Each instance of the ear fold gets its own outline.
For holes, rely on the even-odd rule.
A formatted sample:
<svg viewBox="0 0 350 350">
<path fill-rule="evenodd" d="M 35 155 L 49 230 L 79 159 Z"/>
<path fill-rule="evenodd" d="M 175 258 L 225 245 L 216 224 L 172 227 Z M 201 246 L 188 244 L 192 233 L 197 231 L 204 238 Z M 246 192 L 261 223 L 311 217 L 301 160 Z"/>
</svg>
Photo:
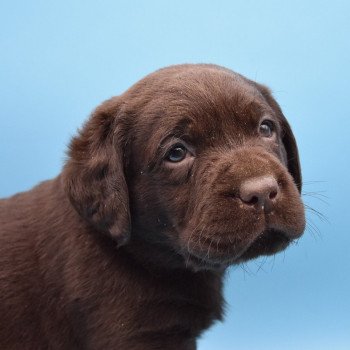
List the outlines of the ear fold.
<svg viewBox="0 0 350 350">
<path fill-rule="evenodd" d="M 123 153 L 124 135 L 122 121 L 119 112 L 119 99 L 115 97 L 105 102 L 97 108 L 80 132 L 71 142 L 68 153 L 69 157 L 63 172 L 63 179 L 65 186 L 65 190 L 73 206 L 81 216 L 93 225 L 96 229 L 109 234 L 120 244 L 126 243 L 130 235 L 130 219 L 128 190 L 124 174 Z"/>
<path fill-rule="evenodd" d="M 286 150 L 287 156 L 287 163 L 288 169 L 294 179 L 296 185 L 300 193 L 302 188 L 302 180 L 301 169 L 298 151 L 297 144 L 291 128 L 280 107 L 274 99 L 271 94 L 268 88 L 262 85 L 254 83 L 259 86 L 258 87 L 263 96 L 268 103 L 278 115 L 281 121 L 283 130 L 283 134 L 282 141 Z"/>
</svg>

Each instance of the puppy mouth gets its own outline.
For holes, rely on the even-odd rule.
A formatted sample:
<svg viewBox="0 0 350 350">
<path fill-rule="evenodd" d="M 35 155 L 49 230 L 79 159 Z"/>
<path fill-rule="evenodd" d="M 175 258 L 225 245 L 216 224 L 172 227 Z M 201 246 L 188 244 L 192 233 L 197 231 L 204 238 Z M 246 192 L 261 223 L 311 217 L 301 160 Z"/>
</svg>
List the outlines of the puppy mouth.
<svg viewBox="0 0 350 350">
<path fill-rule="evenodd" d="M 255 258 L 261 255 L 271 255 L 275 254 L 280 251 L 284 250 L 293 240 L 284 232 L 280 230 L 272 229 L 267 229 L 254 240 L 247 248 L 243 253 L 236 258 L 234 263 L 238 264 L 239 263 Z"/>
<path fill-rule="evenodd" d="M 235 251 L 235 246 L 234 242 L 221 242 L 218 240 L 213 239 L 203 242 L 197 249 L 190 249 L 188 248 L 185 254 L 185 260 L 187 265 L 192 267 L 196 270 L 205 269 L 210 269 L 214 270 L 223 269 L 229 266 L 241 263 L 258 257 L 262 255 L 272 255 L 286 248 L 293 240 L 283 231 L 275 229 L 266 229 L 253 240 L 245 245 L 241 243 L 243 247 L 239 252 Z"/>
<path fill-rule="evenodd" d="M 221 270 L 225 269 L 228 265 L 227 263 L 215 261 L 202 257 L 194 253 L 187 252 L 185 256 L 185 261 L 186 267 L 190 267 L 191 268 L 195 271 L 206 270 Z"/>
</svg>

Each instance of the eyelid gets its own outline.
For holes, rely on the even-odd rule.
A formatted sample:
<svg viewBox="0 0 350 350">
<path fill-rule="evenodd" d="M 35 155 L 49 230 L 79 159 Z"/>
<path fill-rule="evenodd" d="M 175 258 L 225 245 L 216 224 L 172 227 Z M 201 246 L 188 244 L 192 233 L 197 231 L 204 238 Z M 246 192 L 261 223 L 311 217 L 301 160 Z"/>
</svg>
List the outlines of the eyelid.
<svg viewBox="0 0 350 350">
<path fill-rule="evenodd" d="M 276 126 L 274 122 L 275 121 L 273 121 L 269 119 L 265 119 L 261 121 L 260 126 L 264 124 L 266 124 L 270 127 L 272 131 L 275 131 L 276 130 Z"/>
<path fill-rule="evenodd" d="M 272 127 L 272 131 L 277 133 L 281 133 L 281 128 L 280 124 L 277 119 L 273 117 L 268 115 L 261 118 L 260 122 L 259 127 L 266 121 L 270 123 Z"/>
<path fill-rule="evenodd" d="M 189 153 L 193 156 L 195 156 L 195 151 L 193 146 L 192 146 L 187 142 L 179 138 L 175 137 L 171 137 L 168 142 L 164 142 L 162 146 L 161 144 L 162 153 L 161 155 L 163 159 L 165 158 L 171 149 L 178 145 L 178 146 L 182 146 L 186 148 Z"/>
<path fill-rule="evenodd" d="M 172 153 L 170 152 L 177 148 L 183 148 L 187 151 L 185 152 L 189 152 L 189 151 L 185 145 L 181 143 L 177 142 L 178 143 L 175 143 L 169 147 L 168 147 L 164 157 L 164 159 L 168 158 L 170 153 Z"/>
</svg>

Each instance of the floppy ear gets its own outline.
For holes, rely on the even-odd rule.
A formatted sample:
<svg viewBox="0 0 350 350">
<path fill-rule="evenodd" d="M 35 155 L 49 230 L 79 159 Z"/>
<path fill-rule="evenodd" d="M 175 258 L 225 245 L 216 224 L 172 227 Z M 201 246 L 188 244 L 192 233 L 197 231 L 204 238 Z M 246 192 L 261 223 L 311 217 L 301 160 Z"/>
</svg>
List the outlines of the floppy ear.
<svg viewBox="0 0 350 350">
<path fill-rule="evenodd" d="M 130 234 L 130 219 L 128 190 L 124 174 L 123 149 L 125 134 L 119 110 L 120 104 L 118 96 L 103 103 L 95 110 L 80 132 L 71 142 L 68 154 L 69 158 L 63 170 L 63 179 L 66 192 L 72 204 L 79 214 L 98 230 L 109 234 L 121 245 L 128 241 Z"/>
<path fill-rule="evenodd" d="M 301 169 L 298 151 L 297 144 L 291 128 L 280 107 L 277 102 L 273 98 L 269 89 L 263 85 L 257 84 L 261 93 L 265 99 L 277 114 L 281 120 L 283 132 L 282 139 L 287 155 L 287 163 L 288 169 L 294 179 L 294 181 L 300 193 L 302 188 L 302 180 Z"/>
</svg>

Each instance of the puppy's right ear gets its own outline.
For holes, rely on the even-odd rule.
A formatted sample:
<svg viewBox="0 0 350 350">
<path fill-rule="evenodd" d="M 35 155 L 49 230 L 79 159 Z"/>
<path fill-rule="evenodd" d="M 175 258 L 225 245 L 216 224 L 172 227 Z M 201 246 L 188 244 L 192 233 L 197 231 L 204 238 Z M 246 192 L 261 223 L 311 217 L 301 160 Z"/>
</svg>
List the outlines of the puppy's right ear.
<svg viewBox="0 0 350 350">
<path fill-rule="evenodd" d="M 128 190 L 124 174 L 124 153 L 123 146 L 126 142 L 126 132 L 124 128 L 123 118 L 120 112 L 120 102 L 117 96 L 103 103 L 96 109 L 77 136 L 71 142 L 68 154 L 69 158 L 63 170 L 63 179 L 66 193 L 73 206 L 81 216 L 98 230 L 110 235 L 121 245 L 128 241 L 130 234 L 130 219 Z"/>
</svg>

